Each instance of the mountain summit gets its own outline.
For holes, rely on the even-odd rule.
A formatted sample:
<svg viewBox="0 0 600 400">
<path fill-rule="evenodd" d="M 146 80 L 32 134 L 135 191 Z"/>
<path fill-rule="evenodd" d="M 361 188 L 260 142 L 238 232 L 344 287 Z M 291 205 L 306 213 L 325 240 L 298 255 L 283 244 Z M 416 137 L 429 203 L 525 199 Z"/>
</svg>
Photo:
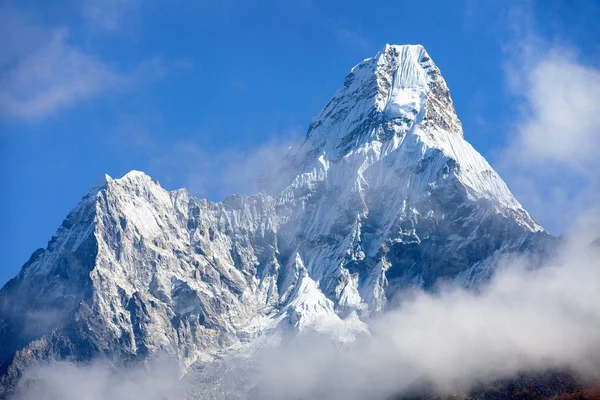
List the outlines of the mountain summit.
<svg viewBox="0 0 600 400">
<path fill-rule="evenodd" d="M 470 287 L 488 278 L 502 255 L 539 250 L 555 240 L 533 221 L 485 159 L 466 142 L 446 84 L 440 72 L 422 46 L 385 46 L 377 55 L 355 65 L 329 103 L 311 123 L 304 144 L 285 158 L 284 167 L 262 180 L 260 194 L 231 197 L 219 204 L 192 197 L 186 190 L 167 191 L 142 172 L 133 171 L 119 179 L 106 178 L 103 184 L 92 189 L 69 214 L 45 249 L 36 250 L 19 274 L 0 290 L 0 368 L 2 390 L 9 393 L 26 367 L 36 360 L 57 359 L 83 361 L 102 355 L 136 361 L 161 352 L 175 355 L 184 367 L 210 360 L 227 349 L 253 343 L 255 339 L 285 331 L 317 330 L 350 341 L 354 333 L 365 330 L 370 316 L 385 310 L 388 300 L 406 288 L 432 289 L 439 279 Z"/>
<path fill-rule="evenodd" d="M 456 134 L 462 136 L 462 128 L 454 109 L 448 88 L 439 70 L 423 47 L 419 45 L 396 46 L 386 45 L 375 57 L 367 59 L 353 68 L 346 77 L 343 85 L 336 93 L 317 118 L 312 121 L 307 136 L 313 141 L 326 146 L 331 154 L 341 155 L 362 143 L 377 138 L 385 138 L 386 133 L 371 129 L 366 123 L 390 123 L 389 129 L 399 131 L 416 124 L 431 128 L 438 128 L 448 134 Z"/>
</svg>

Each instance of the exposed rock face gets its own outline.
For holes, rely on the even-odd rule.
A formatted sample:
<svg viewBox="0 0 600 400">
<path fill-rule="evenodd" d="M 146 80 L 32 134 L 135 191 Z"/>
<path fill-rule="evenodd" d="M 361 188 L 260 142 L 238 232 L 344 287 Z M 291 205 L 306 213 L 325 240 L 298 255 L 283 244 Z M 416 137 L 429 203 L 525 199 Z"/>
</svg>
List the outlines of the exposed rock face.
<svg viewBox="0 0 600 400">
<path fill-rule="evenodd" d="M 18 275 L 0 290 L 0 368 L 3 390 L 9 390 L 31 360 L 52 358 L 86 360 L 101 354 L 132 360 L 163 352 L 177 356 L 184 367 L 211 359 L 222 350 L 249 343 L 263 333 L 286 328 L 323 330 L 351 337 L 372 314 L 384 310 L 386 301 L 405 286 L 432 287 L 438 279 L 453 280 L 462 285 L 472 285 L 490 276 L 494 261 L 502 255 L 540 249 L 554 241 L 532 220 L 489 164 L 466 142 L 446 84 L 437 67 L 421 46 L 387 46 L 378 54 L 354 67 L 330 102 L 312 122 L 303 145 L 285 158 L 287 166 L 262 180 L 262 192 L 251 196 L 232 196 L 220 204 L 194 198 L 184 190 L 166 191 L 142 172 L 133 171 L 119 179 L 106 178 L 104 184 L 92 189 L 68 216 L 46 249 L 37 250 Z"/>
</svg>

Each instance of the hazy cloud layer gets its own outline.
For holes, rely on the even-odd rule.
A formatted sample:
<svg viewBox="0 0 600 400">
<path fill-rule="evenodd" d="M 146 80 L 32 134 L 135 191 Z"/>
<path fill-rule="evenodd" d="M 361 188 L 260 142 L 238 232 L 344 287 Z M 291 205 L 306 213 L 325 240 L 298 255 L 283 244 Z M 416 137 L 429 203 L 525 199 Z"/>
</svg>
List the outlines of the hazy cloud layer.
<svg viewBox="0 0 600 400">
<path fill-rule="evenodd" d="M 274 132 L 264 143 L 246 146 L 233 144 L 225 148 L 202 144 L 203 140 L 199 134 L 170 142 L 163 142 L 144 121 L 131 121 L 123 124 L 117 131 L 112 143 L 124 145 L 127 150 L 132 149 L 144 155 L 148 163 L 143 169 L 159 181 L 165 188 L 172 189 L 184 187 L 197 197 L 206 197 L 210 200 L 222 200 L 233 194 L 252 194 L 258 191 L 258 180 L 265 172 L 276 170 L 283 165 L 285 155 L 293 148 L 300 145 L 304 137 L 303 131 L 294 127 L 278 132 Z"/>
<path fill-rule="evenodd" d="M 184 381 L 179 381 L 179 368 L 172 360 L 163 359 L 126 369 L 119 369 L 113 364 L 104 360 L 100 360 L 88 365 L 77 365 L 66 362 L 57 362 L 50 365 L 37 365 L 30 368 L 23 377 L 20 386 L 13 397 L 16 400 L 101 400 L 105 399 L 124 400 L 152 400 L 181 399 L 187 388 Z"/>
<path fill-rule="evenodd" d="M 180 171 L 185 178 L 185 187 L 197 196 L 204 197 L 211 195 L 221 199 L 233 194 L 250 194 L 258 192 L 257 181 L 261 175 L 282 165 L 283 159 L 291 147 L 296 146 L 299 142 L 297 134 L 293 133 L 288 137 L 273 137 L 270 141 L 254 147 L 245 149 L 235 148 L 216 152 L 203 149 L 193 142 L 177 141 L 167 154 L 162 154 L 151 160 L 151 164 L 160 165 Z"/>
</svg>

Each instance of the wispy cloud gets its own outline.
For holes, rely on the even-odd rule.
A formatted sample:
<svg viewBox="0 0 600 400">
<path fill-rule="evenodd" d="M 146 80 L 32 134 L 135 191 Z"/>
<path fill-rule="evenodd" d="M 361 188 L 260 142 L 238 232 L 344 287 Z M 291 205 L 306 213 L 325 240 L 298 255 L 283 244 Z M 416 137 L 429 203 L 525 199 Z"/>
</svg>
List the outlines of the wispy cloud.
<svg viewBox="0 0 600 400">
<path fill-rule="evenodd" d="M 580 63 L 570 49 L 552 47 L 540 58 L 536 57 L 535 66 L 520 79 L 526 84 L 521 94 L 523 98 L 523 115 L 517 126 L 517 135 L 509 150 L 518 157 L 520 164 L 535 167 L 544 166 L 548 163 L 560 164 L 581 174 L 594 171 L 591 167 L 600 167 L 600 159 L 596 151 L 600 146 L 600 70 Z"/>
<path fill-rule="evenodd" d="M 53 363 L 50 367 L 43 365 L 34 365 L 26 371 L 13 398 L 17 400 L 43 399 L 56 400 L 75 400 L 85 399 L 89 400 L 112 399 L 124 400 L 128 399 L 161 400 L 182 398 L 186 390 L 185 383 L 178 380 L 179 366 L 172 359 L 164 358 L 155 360 L 145 365 L 140 365 L 124 370 L 119 370 L 117 366 L 105 360 L 96 360 L 88 365 L 76 365 L 66 362 Z"/>
<path fill-rule="evenodd" d="M 166 67 L 159 59 L 147 60 L 130 69 L 123 69 L 112 65 L 101 57 L 88 52 L 71 42 L 67 28 L 56 28 L 33 24 L 24 15 L 14 11 L 7 10 L 0 19 L 0 24 L 6 23 L 4 30 L 10 29 L 9 36 L 15 38 L 11 45 L 2 46 L 0 53 L 0 67 L 3 75 L 0 81 L 0 117 L 30 122 L 44 119 L 79 103 L 108 93 L 124 91 L 133 87 L 137 84 L 156 79 L 165 73 Z"/>
<path fill-rule="evenodd" d="M 283 137 L 276 134 L 264 143 L 250 148 L 230 148 L 218 151 L 203 148 L 192 140 L 188 140 L 175 142 L 171 148 L 151 160 L 151 166 L 168 169 L 172 169 L 185 178 L 184 185 L 197 196 L 223 199 L 232 194 L 252 194 L 258 191 L 257 183 L 260 176 L 271 170 L 275 170 L 283 161 L 283 156 L 287 153 L 289 148 L 299 143 L 297 131 L 293 130 Z"/>
<path fill-rule="evenodd" d="M 141 0 L 83 0 L 82 15 L 91 28 L 107 32 L 116 32 L 120 30 L 124 24 L 131 16 L 131 12 L 140 6 Z"/>
<path fill-rule="evenodd" d="M 300 144 L 303 137 L 303 130 L 295 126 L 273 133 L 260 144 L 249 146 L 240 146 L 232 145 L 221 148 L 204 144 L 204 135 L 197 132 L 174 140 L 165 141 L 164 136 L 155 134 L 158 128 L 138 120 L 130 120 L 115 131 L 115 143 L 116 147 L 129 149 L 143 155 L 147 164 L 142 168 L 171 190 L 182 186 L 195 195 L 213 200 L 221 200 L 232 194 L 252 194 L 258 191 L 257 183 L 261 175 L 278 169 L 284 161 L 283 157 L 288 153 L 290 147 L 294 147 Z"/>
<path fill-rule="evenodd" d="M 335 32 L 336 39 L 340 42 L 348 44 L 354 46 L 362 48 L 367 48 L 371 45 L 368 40 L 359 34 L 351 30 L 343 28 L 338 28 Z"/>
<path fill-rule="evenodd" d="M 550 42 L 537 35 L 532 15 L 528 9 L 514 9 L 511 15 L 515 30 L 514 38 L 506 47 L 506 63 L 505 67 L 507 84 L 518 105 L 516 113 L 510 123 L 513 132 L 508 146 L 502 153 L 500 168 L 516 195 L 541 223 L 555 232 L 562 232 L 573 218 L 600 200 L 600 159 L 597 154 L 600 149 L 600 69 L 583 61 L 575 49 L 554 41 Z"/>
</svg>

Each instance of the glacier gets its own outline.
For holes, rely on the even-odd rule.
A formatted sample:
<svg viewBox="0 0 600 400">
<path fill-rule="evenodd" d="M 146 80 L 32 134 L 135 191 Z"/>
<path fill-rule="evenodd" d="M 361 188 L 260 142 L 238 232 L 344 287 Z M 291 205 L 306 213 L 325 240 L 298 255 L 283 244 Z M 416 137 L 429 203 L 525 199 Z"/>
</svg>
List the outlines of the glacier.
<svg viewBox="0 0 600 400">
<path fill-rule="evenodd" d="M 219 203 L 196 198 L 184 189 L 168 191 L 143 172 L 132 171 L 117 180 L 105 175 L 103 182 L 89 191 L 66 218 L 46 248 L 35 251 L 19 273 L 0 290 L 0 398 L 11 392 L 25 369 L 35 361 L 62 360 L 85 362 L 102 355 L 131 362 L 166 353 L 176 358 L 184 370 L 200 363 L 208 363 L 233 349 L 246 348 L 278 332 L 320 331 L 346 341 L 368 331 L 368 321 L 383 311 L 394 297 L 414 287 L 432 291 L 440 281 L 473 288 L 489 278 L 498 259 L 513 254 L 545 252 L 557 242 L 529 216 L 494 169 L 466 140 L 447 85 L 438 67 L 421 45 L 386 45 L 378 54 L 353 67 L 329 102 L 311 122 L 304 142 L 283 156 L 283 166 L 260 178 L 258 193 L 246 196 L 234 195 Z"/>
</svg>

